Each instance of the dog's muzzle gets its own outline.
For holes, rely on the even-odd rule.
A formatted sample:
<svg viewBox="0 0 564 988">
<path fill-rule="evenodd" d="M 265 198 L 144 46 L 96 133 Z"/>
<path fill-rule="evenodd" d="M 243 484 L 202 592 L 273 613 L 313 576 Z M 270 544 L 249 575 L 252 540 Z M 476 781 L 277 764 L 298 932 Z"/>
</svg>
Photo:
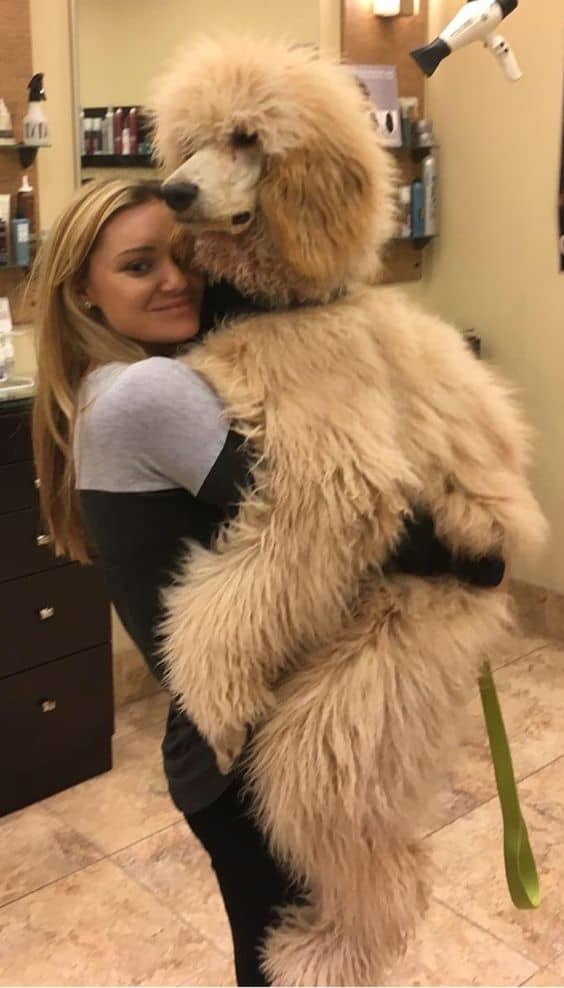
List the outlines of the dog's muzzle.
<svg viewBox="0 0 564 988">
<path fill-rule="evenodd" d="M 195 201 L 199 193 L 199 189 L 198 185 L 188 182 L 165 184 L 161 187 L 163 197 L 167 205 L 175 212 L 181 213 L 188 209 Z"/>
<path fill-rule="evenodd" d="M 204 204 L 198 184 L 186 181 L 180 182 L 163 183 L 160 190 L 162 197 L 169 208 L 175 212 L 178 221 L 202 225 L 210 225 L 210 219 L 206 217 Z M 220 219 L 221 227 L 238 231 L 247 227 L 253 218 L 253 213 L 245 210 Z"/>
</svg>

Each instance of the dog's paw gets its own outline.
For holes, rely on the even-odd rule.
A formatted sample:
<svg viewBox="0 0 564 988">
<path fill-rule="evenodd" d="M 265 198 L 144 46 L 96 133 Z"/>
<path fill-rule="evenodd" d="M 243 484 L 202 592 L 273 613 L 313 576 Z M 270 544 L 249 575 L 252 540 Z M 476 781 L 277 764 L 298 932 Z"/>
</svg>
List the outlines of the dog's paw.
<svg viewBox="0 0 564 988">
<path fill-rule="evenodd" d="M 218 767 L 220 772 L 225 775 L 229 774 L 240 755 L 247 739 L 247 727 L 240 728 L 229 728 L 221 734 L 211 740 L 211 745 L 215 753 Z"/>
</svg>

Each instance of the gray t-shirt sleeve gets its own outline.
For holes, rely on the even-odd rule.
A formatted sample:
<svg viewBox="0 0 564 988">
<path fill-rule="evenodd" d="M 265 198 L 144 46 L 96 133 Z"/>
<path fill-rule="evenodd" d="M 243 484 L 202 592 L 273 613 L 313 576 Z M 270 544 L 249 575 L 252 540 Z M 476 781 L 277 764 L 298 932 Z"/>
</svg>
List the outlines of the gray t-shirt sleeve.
<svg viewBox="0 0 564 988">
<path fill-rule="evenodd" d="M 109 365 L 90 375 L 84 410 L 80 413 L 76 431 L 75 452 L 78 488 L 123 492 L 153 491 L 182 486 L 196 496 L 224 446 L 230 425 L 223 417 L 221 401 L 200 375 L 180 361 L 163 357 L 152 357 L 130 365 Z"/>
</svg>

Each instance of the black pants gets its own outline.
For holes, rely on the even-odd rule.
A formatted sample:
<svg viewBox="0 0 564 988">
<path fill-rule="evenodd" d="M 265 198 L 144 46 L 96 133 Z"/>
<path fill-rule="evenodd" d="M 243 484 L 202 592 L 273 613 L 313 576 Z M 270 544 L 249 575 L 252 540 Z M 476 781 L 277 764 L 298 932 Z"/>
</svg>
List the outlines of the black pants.
<svg viewBox="0 0 564 988">
<path fill-rule="evenodd" d="M 188 825 L 210 856 L 218 881 L 232 931 L 237 981 L 239 986 L 265 986 L 270 984 L 260 970 L 258 952 L 267 927 L 276 923 L 275 907 L 290 902 L 302 901 L 298 890 L 289 880 L 270 854 L 263 836 L 250 817 L 248 798 L 241 795 L 239 783 L 235 782 L 208 808 L 186 816 Z"/>
</svg>

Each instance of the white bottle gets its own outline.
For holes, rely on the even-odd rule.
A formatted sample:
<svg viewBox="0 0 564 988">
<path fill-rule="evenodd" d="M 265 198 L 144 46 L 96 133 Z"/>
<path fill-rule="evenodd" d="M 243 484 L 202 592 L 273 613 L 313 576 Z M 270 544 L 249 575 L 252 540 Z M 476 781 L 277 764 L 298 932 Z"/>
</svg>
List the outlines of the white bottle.
<svg viewBox="0 0 564 988">
<path fill-rule="evenodd" d="M 29 95 L 28 109 L 23 121 L 23 139 L 25 144 L 36 146 L 48 145 L 49 135 L 47 118 L 40 103 L 46 99 L 45 91 L 43 87 L 43 73 L 36 73 L 28 83 Z"/>
<path fill-rule="evenodd" d="M 130 155 L 130 131 L 128 126 L 124 126 L 122 133 L 122 155 Z"/>
<path fill-rule="evenodd" d="M 4 146 L 9 145 L 13 145 L 15 142 L 12 126 L 11 116 L 3 98 L 0 98 L 0 145 Z"/>
<path fill-rule="evenodd" d="M 105 142 L 105 149 L 108 154 L 114 154 L 114 114 L 113 109 L 110 105 L 107 110 L 104 120 Z"/>
<path fill-rule="evenodd" d="M 425 208 L 424 233 L 425 236 L 435 236 L 438 231 L 438 210 L 437 177 L 436 159 L 432 152 L 423 159 L 421 167 L 421 175 L 423 184 Z"/>
</svg>

